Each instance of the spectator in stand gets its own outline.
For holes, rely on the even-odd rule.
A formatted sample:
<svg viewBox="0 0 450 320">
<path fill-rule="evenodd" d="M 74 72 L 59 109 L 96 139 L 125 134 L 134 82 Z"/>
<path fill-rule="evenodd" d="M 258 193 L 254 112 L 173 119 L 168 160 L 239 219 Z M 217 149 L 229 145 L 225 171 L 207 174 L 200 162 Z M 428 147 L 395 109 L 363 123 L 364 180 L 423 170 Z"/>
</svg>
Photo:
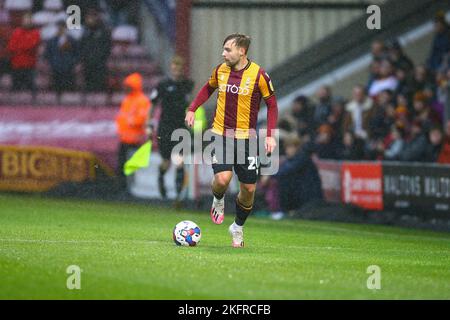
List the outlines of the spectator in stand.
<svg viewBox="0 0 450 320">
<path fill-rule="evenodd" d="M 394 69 L 392 63 L 386 59 L 381 61 L 380 69 L 378 76 L 371 84 L 369 88 L 369 96 L 374 97 L 379 93 L 384 90 L 388 90 L 395 91 L 398 85 L 398 81 L 394 73 Z"/>
<path fill-rule="evenodd" d="M 369 76 L 366 88 L 367 93 L 373 83 L 379 76 L 381 64 L 381 61 L 379 60 L 373 60 L 370 65 L 369 70 Z"/>
<path fill-rule="evenodd" d="M 409 72 L 408 72 L 404 69 L 400 68 L 396 68 L 395 75 L 398 81 L 398 85 L 395 91 L 396 96 L 400 94 L 404 95 L 408 97 L 411 96 L 412 92 L 412 85 L 413 69 Z"/>
<path fill-rule="evenodd" d="M 346 117 L 346 113 L 345 106 L 346 102 L 343 97 L 334 97 L 332 103 L 331 112 L 327 119 L 327 123 L 331 125 L 335 134 L 335 139 L 342 140 L 343 135 L 344 131 L 344 121 Z"/>
<path fill-rule="evenodd" d="M 392 102 L 393 96 L 393 92 L 390 90 L 384 90 L 378 94 L 377 99 L 371 112 L 369 119 L 368 128 L 369 138 L 373 140 L 382 139 L 388 134 L 393 123 L 395 123 L 395 108 Z"/>
<path fill-rule="evenodd" d="M 352 95 L 352 100 L 346 105 L 346 109 L 347 113 L 344 122 L 344 130 L 351 130 L 356 136 L 361 138 L 366 139 L 368 135 L 368 129 L 369 119 L 371 111 L 373 104 L 373 100 L 369 97 L 368 97 L 365 89 L 362 85 L 358 85 L 353 88 Z"/>
<path fill-rule="evenodd" d="M 376 40 L 372 42 L 371 47 L 371 51 L 372 59 L 369 76 L 369 80 L 367 86 L 367 90 L 371 85 L 374 80 L 375 81 L 379 74 L 379 72 L 381 61 L 388 58 L 388 54 L 384 41 L 380 40 Z"/>
<path fill-rule="evenodd" d="M 397 122 L 402 123 L 403 127 L 407 127 L 409 123 L 409 114 L 413 112 L 413 108 L 410 108 L 408 102 L 407 96 L 403 94 L 397 94 L 396 99 L 395 117 Z"/>
<path fill-rule="evenodd" d="M 433 72 L 437 72 L 441 66 L 443 62 L 445 56 L 449 54 L 450 50 L 450 28 L 445 18 L 445 12 L 441 12 L 437 14 L 435 19 L 434 28 L 435 34 L 430 54 L 427 62 L 428 68 Z"/>
<path fill-rule="evenodd" d="M 279 193 L 279 203 L 281 212 L 271 214 L 274 219 L 278 219 L 286 215 L 289 211 L 298 209 L 308 203 L 319 201 L 323 199 L 320 177 L 316 166 L 312 160 L 310 150 L 306 145 L 302 146 L 301 139 L 296 135 L 288 137 L 285 141 L 285 151 L 287 159 L 281 164 L 278 173 L 274 176 L 278 179 Z"/>
<path fill-rule="evenodd" d="M 411 85 L 411 92 L 414 94 L 419 91 L 423 91 L 429 88 L 433 88 L 433 82 L 430 76 L 428 71 L 424 65 L 419 65 L 415 67 L 414 72 L 414 76 Z"/>
<path fill-rule="evenodd" d="M 291 113 L 296 122 L 297 126 L 297 130 L 300 136 L 309 135 L 311 134 L 313 129 L 312 120 L 313 119 L 311 110 L 309 104 L 308 98 L 304 96 L 298 96 L 293 102 L 291 109 Z"/>
<path fill-rule="evenodd" d="M 411 129 L 411 135 L 410 139 L 406 142 L 405 146 L 402 151 L 399 158 L 400 161 L 423 161 L 426 156 L 426 152 L 428 141 L 427 136 L 422 127 L 422 123 L 419 121 L 413 121 Z"/>
<path fill-rule="evenodd" d="M 40 32 L 33 25 L 30 12 L 23 15 L 22 26 L 15 29 L 12 34 L 7 48 L 11 56 L 11 64 L 13 83 L 13 90 L 34 90 L 34 75 L 37 59 L 38 48 L 40 44 Z"/>
<path fill-rule="evenodd" d="M 435 81 L 436 83 L 436 93 L 435 91 L 436 98 L 439 103 L 444 104 L 446 103 L 447 99 L 448 92 L 447 91 L 450 78 L 450 68 L 447 70 L 441 70 L 436 73 Z"/>
<path fill-rule="evenodd" d="M 331 91 L 330 87 L 326 86 L 321 86 L 318 90 L 316 94 L 318 101 L 314 109 L 313 118 L 315 128 L 317 128 L 321 125 L 327 122 L 328 117 L 331 112 Z"/>
<path fill-rule="evenodd" d="M 7 24 L 4 25 L 0 24 L 0 77 L 5 73 L 10 73 L 11 69 L 10 64 L 10 53 L 7 48 L 10 37 L 12 32 L 11 27 Z"/>
<path fill-rule="evenodd" d="M 46 50 L 44 54 L 45 57 L 48 61 L 51 67 L 52 73 L 52 89 L 59 93 L 63 91 L 70 91 L 74 90 L 76 85 L 75 80 L 75 72 L 74 74 L 75 67 L 79 60 L 79 49 L 77 41 L 67 34 L 66 24 L 64 20 L 60 20 L 58 23 L 58 35 L 47 42 Z"/>
<path fill-rule="evenodd" d="M 403 149 L 405 145 L 405 139 L 406 133 L 403 127 L 397 125 L 393 125 L 387 142 L 384 148 L 384 159 L 394 161 L 398 160 Z"/>
<path fill-rule="evenodd" d="M 392 41 L 388 42 L 387 47 L 388 56 L 394 67 L 395 68 L 404 70 L 407 76 L 411 75 L 413 71 L 414 65 L 411 59 L 404 53 L 400 44 L 397 39 Z"/>
<path fill-rule="evenodd" d="M 445 131 L 445 136 L 441 150 L 437 160 L 438 163 L 445 164 L 450 164 L 450 120 L 448 120 L 446 124 Z"/>
<path fill-rule="evenodd" d="M 324 124 L 319 127 L 317 131 L 318 133 L 315 140 L 315 143 L 312 148 L 315 154 L 321 159 L 335 159 L 335 160 L 339 159 L 343 148 L 341 141 L 335 139 L 334 133 L 330 124 Z"/>
<path fill-rule="evenodd" d="M 94 9 L 90 9 L 86 15 L 85 22 L 86 26 L 81 41 L 81 49 L 80 57 L 84 74 L 85 85 L 88 92 L 96 92 L 105 91 L 107 88 L 107 78 L 108 74 L 107 69 L 107 61 L 111 52 L 111 33 L 105 26 L 101 19 L 98 11 Z"/>
<path fill-rule="evenodd" d="M 430 130 L 428 134 L 428 143 L 426 147 L 425 155 L 423 160 L 426 162 L 436 162 L 438 159 L 443 146 L 443 142 L 444 138 L 443 133 L 441 127 L 437 126 L 433 126 Z"/>
<path fill-rule="evenodd" d="M 365 153 L 365 144 L 364 140 L 358 137 L 351 131 L 346 131 L 343 136 L 343 147 L 341 151 L 340 160 L 360 160 L 364 159 Z"/>
<path fill-rule="evenodd" d="M 388 56 L 388 52 L 385 44 L 383 40 L 377 39 L 378 40 L 374 40 L 371 45 L 371 50 L 372 60 L 376 61 L 380 61 L 386 59 Z"/>
<path fill-rule="evenodd" d="M 432 126 L 437 125 L 442 123 L 440 118 L 438 114 L 432 109 L 428 102 L 427 98 L 423 92 L 417 92 L 414 96 L 414 100 L 413 104 L 414 110 L 414 120 L 412 121 L 420 122 L 422 128 L 426 133 L 430 130 Z"/>
</svg>

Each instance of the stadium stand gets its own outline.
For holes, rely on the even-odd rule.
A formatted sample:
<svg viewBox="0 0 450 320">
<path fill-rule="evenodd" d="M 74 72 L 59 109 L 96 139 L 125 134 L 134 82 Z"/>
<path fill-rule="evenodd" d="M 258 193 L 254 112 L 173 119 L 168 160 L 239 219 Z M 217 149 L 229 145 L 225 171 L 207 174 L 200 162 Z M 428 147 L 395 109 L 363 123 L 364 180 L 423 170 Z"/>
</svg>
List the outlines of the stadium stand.
<svg viewBox="0 0 450 320">
<path fill-rule="evenodd" d="M 107 86 L 105 92 L 86 93 L 84 89 L 85 85 L 83 70 L 78 59 L 74 71 L 73 85 L 69 92 L 58 94 L 52 89 L 52 74 L 48 59 L 44 55 L 48 40 L 55 36 L 58 28 L 56 24 L 66 18 L 66 14 L 62 10 L 64 1 L 58 0 L 49 0 L 41 2 L 42 6 L 37 8 L 34 2 L 30 0 L 10 1 L 0 1 L 0 43 L 2 67 L 0 72 L 0 105 L 33 105 L 38 106 L 51 105 L 72 106 L 76 105 L 95 106 L 117 106 L 122 96 L 122 81 L 126 75 L 135 72 L 140 72 L 144 78 L 144 89 L 148 94 L 155 87 L 161 77 L 161 72 L 158 62 L 149 55 L 148 51 L 139 42 L 139 31 L 137 26 L 129 24 L 111 25 L 115 21 L 123 22 L 125 18 L 115 19 L 112 9 L 103 10 L 102 19 L 110 24 L 108 26 L 111 30 L 111 39 L 112 43 L 111 52 L 107 60 Z M 13 86 L 12 75 L 5 60 L 7 60 L 5 51 L 12 30 L 21 24 L 23 15 L 33 10 L 32 20 L 35 27 L 39 28 L 41 42 L 38 48 L 34 79 L 35 91 L 13 92 Z M 85 28 L 83 25 L 80 30 L 68 30 L 67 34 L 79 44 Z"/>
</svg>

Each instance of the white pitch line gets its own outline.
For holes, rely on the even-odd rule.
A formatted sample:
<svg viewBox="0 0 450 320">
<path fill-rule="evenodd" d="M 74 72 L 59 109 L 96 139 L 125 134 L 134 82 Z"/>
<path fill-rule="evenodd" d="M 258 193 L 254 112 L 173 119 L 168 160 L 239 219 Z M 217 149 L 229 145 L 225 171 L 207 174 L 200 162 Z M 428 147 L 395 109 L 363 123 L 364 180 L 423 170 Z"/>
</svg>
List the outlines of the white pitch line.
<svg viewBox="0 0 450 320">
<path fill-rule="evenodd" d="M 161 241 L 131 240 L 127 241 L 121 240 L 51 240 L 45 239 L 41 240 L 35 239 L 12 239 L 0 238 L 0 242 L 36 243 L 61 244 L 75 244 L 79 243 L 94 244 L 111 244 L 111 245 L 119 243 L 120 244 L 152 244 L 165 243 L 165 241 Z M 345 251 L 367 251 L 373 248 L 359 247 L 344 247 L 322 246 L 299 246 L 289 245 L 287 246 L 283 246 L 283 248 L 288 249 L 311 250 L 322 250 Z M 448 254 L 450 250 L 437 250 L 421 249 L 417 250 L 413 249 L 383 249 L 382 252 L 396 252 L 407 253 L 411 251 L 424 251 L 435 254 L 440 253 Z M 279 247 L 271 245 L 264 245 L 253 247 L 260 249 L 278 249 Z"/>
</svg>

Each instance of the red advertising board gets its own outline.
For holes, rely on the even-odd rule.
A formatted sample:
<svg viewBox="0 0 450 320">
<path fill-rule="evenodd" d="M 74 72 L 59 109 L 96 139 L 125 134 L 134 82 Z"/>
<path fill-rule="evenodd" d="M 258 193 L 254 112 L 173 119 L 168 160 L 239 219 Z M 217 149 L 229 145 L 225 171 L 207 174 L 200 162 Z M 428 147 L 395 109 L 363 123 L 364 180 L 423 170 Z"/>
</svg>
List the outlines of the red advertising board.
<svg viewBox="0 0 450 320">
<path fill-rule="evenodd" d="M 383 210 L 383 197 L 382 166 L 381 162 L 365 162 L 361 163 L 353 162 L 344 162 L 342 165 L 342 202 L 356 205 L 366 209 L 375 210 Z"/>
</svg>

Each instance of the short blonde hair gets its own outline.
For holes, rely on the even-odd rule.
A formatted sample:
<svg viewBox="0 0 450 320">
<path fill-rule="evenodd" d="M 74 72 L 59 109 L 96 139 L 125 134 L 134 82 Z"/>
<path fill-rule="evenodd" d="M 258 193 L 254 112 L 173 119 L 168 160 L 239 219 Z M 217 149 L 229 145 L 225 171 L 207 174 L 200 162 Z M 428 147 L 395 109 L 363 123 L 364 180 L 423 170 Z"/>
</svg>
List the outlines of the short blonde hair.
<svg viewBox="0 0 450 320">
<path fill-rule="evenodd" d="M 233 34 L 231 34 L 226 37 L 223 43 L 224 46 L 226 42 L 230 40 L 234 40 L 237 47 L 244 48 L 247 55 L 251 42 L 251 38 L 248 36 L 243 34 L 235 33 Z"/>
</svg>

